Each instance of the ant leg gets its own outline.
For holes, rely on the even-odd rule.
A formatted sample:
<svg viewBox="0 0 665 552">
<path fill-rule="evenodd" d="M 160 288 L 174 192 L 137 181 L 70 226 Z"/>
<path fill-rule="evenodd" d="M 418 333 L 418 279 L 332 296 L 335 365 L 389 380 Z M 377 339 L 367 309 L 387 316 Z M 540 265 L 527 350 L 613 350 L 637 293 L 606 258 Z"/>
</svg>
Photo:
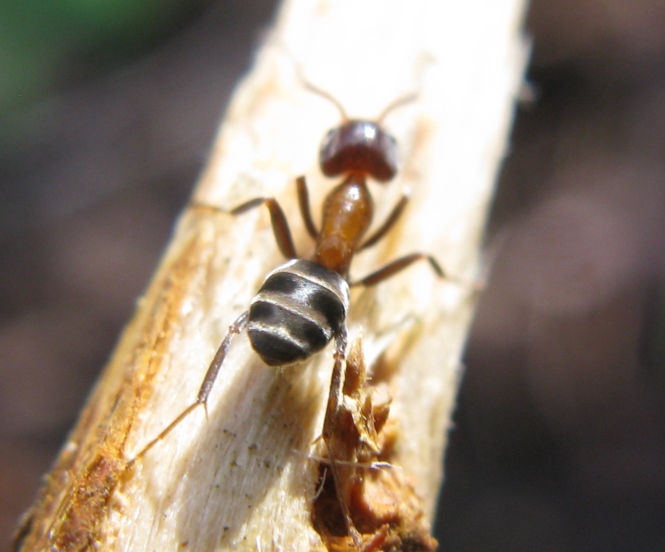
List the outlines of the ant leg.
<svg viewBox="0 0 665 552">
<path fill-rule="evenodd" d="M 207 419 L 207 403 L 208 397 L 232 342 L 233 338 L 240 333 L 246 328 L 248 320 L 248 311 L 244 311 L 235 321 L 230 327 L 226 335 L 209 366 L 202 384 L 199 390 L 196 401 L 190 405 L 184 410 L 156 437 L 151 441 L 132 459 L 127 463 L 130 468 L 136 461 L 140 459 L 160 441 L 164 439 L 174 428 L 196 408 L 202 405 L 206 413 Z"/>
<path fill-rule="evenodd" d="M 414 253 L 398 259 L 371 273 L 360 280 L 350 283 L 351 286 L 373 286 L 390 277 L 414 263 L 420 260 L 427 260 L 433 269 L 439 277 L 443 278 L 447 277 L 439 264 L 433 256 L 423 253 Z"/>
<path fill-rule="evenodd" d="M 342 365 L 345 358 L 347 342 L 347 335 L 345 327 L 336 339 L 334 358 L 334 363 L 326 412 L 322 433 L 322 437 L 328 453 L 328 460 L 340 508 L 349 534 L 352 538 L 356 547 L 360 549 L 362 542 L 361 536 L 353 523 L 348 505 L 343 493 L 343 488 L 333 450 L 330 442 L 335 432 L 340 401 L 344 382 Z"/>
<path fill-rule="evenodd" d="M 317 239 L 319 232 L 316 227 L 312 217 L 306 180 L 304 176 L 300 176 L 296 180 L 298 200 L 301 214 L 303 220 L 308 233 L 315 240 Z"/>
<path fill-rule="evenodd" d="M 258 197 L 241 204 L 230 210 L 216 206 L 199 203 L 194 203 L 190 204 L 191 207 L 208 209 L 218 212 L 234 215 L 238 215 L 250 210 L 261 205 L 265 205 L 268 209 L 270 214 L 273 231 L 278 247 L 285 258 L 290 259 L 297 258 L 297 255 L 288 222 L 284 213 L 278 202 L 273 197 Z"/>
<path fill-rule="evenodd" d="M 355 545 L 359 550 L 362 545 L 362 539 L 351 518 L 349 507 L 342 493 L 342 485 L 339 474 L 337 464 L 334 457 L 332 449 L 328 441 L 323 441 L 325 442 L 329 458 L 328 461 L 338 497 L 338 502 L 344 518 L 348 533 L 351 535 Z"/>
<path fill-rule="evenodd" d="M 216 378 L 230 347 L 233 338 L 244 330 L 248 324 L 249 311 L 245 311 L 232 323 L 225 337 L 211 362 L 197 396 L 196 404 L 202 404 L 207 413 L 207 400 Z"/>
<path fill-rule="evenodd" d="M 347 343 L 347 333 L 346 328 L 343 328 L 336 340 L 334 356 L 334 364 L 332 374 L 328 400 L 322 433 L 322 437 L 324 441 L 328 442 L 335 432 L 335 427 L 343 386 L 343 375 L 342 364 L 345 359 Z"/>
<path fill-rule="evenodd" d="M 392 228 L 399 218 L 404 210 L 409 199 L 406 193 L 395 206 L 385 221 L 357 250 L 358 251 L 365 249 L 373 245 L 385 236 L 386 233 Z"/>
</svg>

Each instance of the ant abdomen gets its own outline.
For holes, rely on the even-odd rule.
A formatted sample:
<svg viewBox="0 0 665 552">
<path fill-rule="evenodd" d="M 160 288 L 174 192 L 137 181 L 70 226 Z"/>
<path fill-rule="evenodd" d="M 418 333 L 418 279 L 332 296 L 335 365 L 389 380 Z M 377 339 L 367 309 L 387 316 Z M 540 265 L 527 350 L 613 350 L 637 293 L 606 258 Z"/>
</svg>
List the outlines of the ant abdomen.
<svg viewBox="0 0 665 552">
<path fill-rule="evenodd" d="M 332 339 L 343 331 L 349 305 L 349 286 L 345 279 L 336 272 L 310 260 L 295 259 L 283 264 L 268 275 L 250 306 L 247 326 L 249 339 L 254 349 L 266 364 L 272 366 L 283 366 L 308 358 L 324 348 Z"/>
</svg>

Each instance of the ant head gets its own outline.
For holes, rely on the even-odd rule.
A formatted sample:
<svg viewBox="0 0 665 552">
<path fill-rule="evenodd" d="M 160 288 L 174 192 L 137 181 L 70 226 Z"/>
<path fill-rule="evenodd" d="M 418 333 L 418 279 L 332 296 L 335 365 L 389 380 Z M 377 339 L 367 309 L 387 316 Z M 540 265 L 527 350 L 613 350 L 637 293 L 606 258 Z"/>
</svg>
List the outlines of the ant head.
<svg viewBox="0 0 665 552">
<path fill-rule="evenodd" d="M 398 158 L 396 141 L 380 124 L 390 111 L 400 106 L 415 100 L 416 94 L 400 97 L 387 106 L 375 121 L 356 119 L 349 119 L 342 105 L 329 93 L 305 81 L 305 85 L 308 90 L 330 101 L 339 111 L 343 121 L 341 125 L 330 130 L 323 139 L 320 149 L 319 161 L 322 172 L 327 176 L 333 177 L 353 172 L 366 175 L 380 182 L 390 181 L 396 175 Z"/>
<path fill-rule="evenodd" d="M 417 94 L 403 96 L 392 102 L 383 110 L 375 121 L 356 119 L 349 119 L 341 103 L 332 95 L 303 79 L 305 87 L 310 91 L 330 101 L 339 111 L 343 121 L 341 125 L 330 130 L 323 139 L 320 149 L 319 161 L 322 172 L 327 176 L 332 177 L 350 173 L 359 173 L 370 177 L 380 182 L 390 181 L 396 175 L 398 158 L 396 140 L 381 127 L 381 122 L 393 109 L 416 100 Z"/>
<path fill-rule="evenodd" d="M 325 136 L 320 147 L 319 160 L 322 172 L 327 176 L 332 177 L 353 172 L 364 174 L 380 182 L 386 182 L 392 179 L 397 171 L 397 144 L 394 138 L 377 123 L 363 120 L 348 120 L 340 126 L 332 129 Z"/>
</svg>

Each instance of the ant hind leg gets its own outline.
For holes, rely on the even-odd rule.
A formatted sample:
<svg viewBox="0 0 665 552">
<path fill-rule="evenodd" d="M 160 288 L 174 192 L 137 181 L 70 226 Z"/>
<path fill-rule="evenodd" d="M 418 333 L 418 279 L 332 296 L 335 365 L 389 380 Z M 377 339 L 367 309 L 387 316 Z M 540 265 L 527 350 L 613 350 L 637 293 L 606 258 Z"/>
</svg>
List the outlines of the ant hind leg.
<svg viewBox="0 0 665 552">
<path fill-rule="evenodd" d="M 212 388 L 234 337 L 243 331 L 247 327 L 249 311 L 245 311 L 231 325 L 226 335 L 209 366 L 198 393 L 196 400 L 186 408 L 163 430 L 126 464 L 128 469 L 148 453 L 157 443 L 161 441 L 193 411 L 200 406 L 203 406 L 207 417 L 207 401 Z"/>
</svg>

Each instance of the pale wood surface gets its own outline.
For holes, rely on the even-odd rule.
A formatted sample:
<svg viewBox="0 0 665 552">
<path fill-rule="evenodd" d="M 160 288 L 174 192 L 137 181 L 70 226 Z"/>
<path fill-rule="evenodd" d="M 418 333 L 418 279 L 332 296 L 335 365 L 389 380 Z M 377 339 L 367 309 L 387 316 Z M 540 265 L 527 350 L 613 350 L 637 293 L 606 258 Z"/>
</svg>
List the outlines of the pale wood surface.
<svg viewBox="0 0 665 552">
<path fill-rule="evenodd" d="M 459 358 L 474 306 L 473 282 L 478 270 L 479 246 L 493 183 L 502 157 L 526 54 L 519 33 L 524 3 L 483 0 L 454 4 L 431 0 L 410 1 L 352 0 L 325 1 L 293 0 L 283 6 L 275 28 L 259 51 L 253 70 L 237 89 L 195 196 L 197 201 L 231 207 L 253 196 L 275 195 L 286 209 L 300 254 L 308 256 L 313 248 L 301 225 L 295 200 L 294 177 L 306 174 L 315 207 L 334 182 L 320 175 L 315 160 L 322 133 L 341 120 L 331 103 L 305 90 L 300 74 L 338 99 L 350 116 L 374 117 L 396 98 L 417 90 L 418 100 L 390 113 L 384 122 L 401 145 L 402 167 L 397 179 L 384 187 L 372 183 L 379 222 L 407 187 L 412 198 L 404 218 L 385 240 L 356 259 L 351 275 L 359 277 L 393 258 L 417 250 L 432 252 L 462 284 L 438 281 L 423 262 L 374 289 L 353 291 L 349 324 L 352 335 L 362 332 L 368 369 L 383 354 L 382 368 L 393 402 L 390 414 L 400 431 L 394 462 L 407 472 L 431 519 L 439 486 L 445 437 L 460 374 Z M 124 464 L 194 399 L 210 359 L 229 325 L 246 307 L 266 273 L 281 262 L 266 213 L 262 209 L 235 218 L 192 209 L 179 220 L 171 245 L 54 469 L 24 529 L 23 550 L 82 550 L 100 543 L 104 550 L 186 550 L 323 550 L 323 544 L 311 525 L 310 511 L 317 483 L 317 463 L 309 456 L 321 428 L 332 364 L 330 350 L 299 366 L 278 370 L 263 366 L 240 335 L 210 397 L 208 422 L 203 411 L 196 411 L 129 471 Z"/>
</svg>

